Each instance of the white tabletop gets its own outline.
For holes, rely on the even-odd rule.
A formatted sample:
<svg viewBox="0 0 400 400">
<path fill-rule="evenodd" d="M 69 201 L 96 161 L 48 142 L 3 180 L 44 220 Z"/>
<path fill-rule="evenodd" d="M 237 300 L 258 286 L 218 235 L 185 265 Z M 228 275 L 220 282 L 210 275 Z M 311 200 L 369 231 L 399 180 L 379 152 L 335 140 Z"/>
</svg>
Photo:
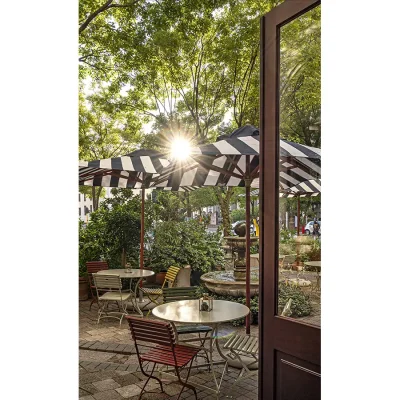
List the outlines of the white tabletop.
<svg viewBox="0 0 400 400">
<path fill-rule="evenodd" d="M 199 300 L 183 300 L 181 301 L 166 303 L 155 307 L 152 311 L 153 315 L 161 319 L 173 322 L 196 324 L 216 324 L 241 318 L 246 316 L 250 311 L 247 306 L 234 302 L 222 300 L 214 300 L 213 305 L 213 309 L 210 311 L 199 311 Z"/>
<path fill-rule="evenodd" d="M 151 276 L 155 274 L 153 271 L 142 269 L 132 269 L 131 272 L 126 272 L 126 270 L 124 269 L 109 269 L 107 270 L 102 270 L 98 272 L 98 274 L 107 275 L 118 275 L 122 278 L 130 278 L 134 279 L 147 277 Z"/>
</svg>

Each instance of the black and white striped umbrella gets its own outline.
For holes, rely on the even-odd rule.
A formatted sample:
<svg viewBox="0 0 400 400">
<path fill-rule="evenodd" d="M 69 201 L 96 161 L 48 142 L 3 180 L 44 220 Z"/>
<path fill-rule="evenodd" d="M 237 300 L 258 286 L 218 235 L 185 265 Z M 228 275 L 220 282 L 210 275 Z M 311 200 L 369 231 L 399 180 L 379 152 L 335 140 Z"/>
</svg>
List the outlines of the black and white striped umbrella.
<svg viewBox="0 0 400 400">
<path fill-rule="evenodd" d="M 317 180 L 311 180 L 302 182 L 288 189 L 284 190 L 280 192 L 280 198 L 306 197 L 311 197 L 318 196 L 321 192 L 321 180 L 315 179 Z M 252 191 L 250 193 L 251 196 L 259 196 L 259 189 L 256 189 Z M 245 195 L 240 195 L 243 196 Z"/>
<path fill-rule="evenodd" d="M 153 187 L 169 187 L 175 190 L 183 186 L 245 186 L 244 178 L 246 169 L 246 158 L 248 157 L 250 165 L 250 175 L 253 180 L 251 187 L 258 187 L 259 149 L 259 136 L 257 128 L 253 127 L 242 134 L 235 136 L 225 137 L 217 142 L 192 148 L 190 156 L 185 162 L 179 161 L 173 161 L 161 172 L 160 176 L 155 177 Z M 287 189 L 306 180 L 311 180 L 320 177 L 321 169 L 320 157 L 322 156 L 319 149 L 284 140 L 280 140 L 280 184 L 282 189 Z"/>
<path fill-rule="evenodd" d="M 169 165 L 169 162 L 165 156 L 157 151 L 141 149 L 121 157 L 112 158 L 92 161 L 79 161 L 79 185 L 138 189 L 144 186 L 149 186 L 151 181 L 154 177 L 158 176 L 162 169 Z"/>
</svg>

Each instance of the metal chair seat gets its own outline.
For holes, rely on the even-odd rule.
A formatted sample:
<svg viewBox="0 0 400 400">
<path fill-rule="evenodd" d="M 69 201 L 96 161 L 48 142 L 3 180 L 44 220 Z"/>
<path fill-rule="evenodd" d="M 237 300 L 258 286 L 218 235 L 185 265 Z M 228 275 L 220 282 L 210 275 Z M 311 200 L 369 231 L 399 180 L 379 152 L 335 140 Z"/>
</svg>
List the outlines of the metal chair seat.
<svg viewBox="0 0 400 400">
<path fill-rule="evenodd" d="M 200 349 L 183 345 L 176 344 L 174 348 L 175 354 L 175 359 L 170 347 L 163 346 L 159 346 L 152 349 L 148 352 L 140 356 L 142 361 L 146 361 L 158 363 L 170 366 L 174 366 L 180 368 L 188 364 L 199 351 Z"/>
<path fill-rule="evenodd" d="M 142 294 L 158 295 L 162 295 L 162 290 L 161 288 L 147 287 L 142 287 L 140 290 L 144 293 Z"/>
<path fill-rule="evenodd" d="M 226 355 L 233 360 L 237 360 L 242 368 L 237 379 L 236 378 L 235 383 L 246 377 L 246 378 L 257 373 L 258 365 L 258 356 L 259 342 L 258 337 L 247 335 L 234 335 L 225 343 L 224 348 L 231 351 Z M 250 361 L 245 362 L 244 358 L 247 358 L 250 357 Z"/>
<path fill-rule="evenodd" d="M 208 326 L 198 325 L 186 325 L 184 326 L 177 326 L 176 329 L 177 333 L 180 334 L 203 333 L 207 333 L 212 331 L 212 328 Z"/>
<path fill-rule="evenodd" d="M 109 301 L 125 301 L 129 300 L 132 295 L 130 294 L 132 293 L 126 293 L 122 292 L 121 294 L 117 292 L 107 292 L 102 295 L 101 294 L 99 298 L 100 300 Z"/>
</svg>

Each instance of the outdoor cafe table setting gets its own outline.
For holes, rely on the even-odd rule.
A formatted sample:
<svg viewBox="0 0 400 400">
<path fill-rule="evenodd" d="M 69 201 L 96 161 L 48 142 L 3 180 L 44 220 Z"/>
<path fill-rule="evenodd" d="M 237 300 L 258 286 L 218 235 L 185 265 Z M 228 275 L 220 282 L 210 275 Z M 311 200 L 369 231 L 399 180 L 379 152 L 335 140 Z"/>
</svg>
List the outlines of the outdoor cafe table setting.
<svg viewBox="0 0 400 400">
<path fill-rule="evenodd" d="M 130 279 L 130 290 L 133 296 L 134 300 L 134 307 L 139 314 L 143 317 L 143 313 L 140 308 L 138 302 L 138 288 L 141 282 L 144 278 L 149 277 L 155 274 L 153 271 L 142 269 L 135 269 L 125 268 L 123 269 L 110 269 L 99 271 L 98 274 L 107 275 L 117 275 L 122 278 Z M 137 280 L 136 285 L 132 291 L 132 280 Z"/>
<path fill-rule="evenodd" d="M 209 353 L 209 363 L 200 366 L 209 365 L 216 386 L 215 390 L 207 386 L 193 383 L 192 384 L 214 391 L 218 397 L 226 365 L 225 366 L 219 383 L 215 374 L 215 366 L 222 363 L 226 364 L 227 358 L 222 352 L 219 344 L 218 331 L 220 324 L 242 318 L 248 315 L 251 312 L 247 306 L 234 302 L 222 300 L 217 300 L 205 301 L 207 305 L 202 304 L 202 299 L 198 300 L 184 300 L 166 303 L 155 307 L 152 311 L 153 315 L 160 319 L 171 322 L 176 331 L 175 323 L 195 325 L 193 324 L 198 324 L 210 326 L 212 331 L 209 341 L 209 349 L 201 347 Z M 214 361 L 213 356 L 213 351 L 214 343 L 218 352 L 223 361 Z"/>
</svg>

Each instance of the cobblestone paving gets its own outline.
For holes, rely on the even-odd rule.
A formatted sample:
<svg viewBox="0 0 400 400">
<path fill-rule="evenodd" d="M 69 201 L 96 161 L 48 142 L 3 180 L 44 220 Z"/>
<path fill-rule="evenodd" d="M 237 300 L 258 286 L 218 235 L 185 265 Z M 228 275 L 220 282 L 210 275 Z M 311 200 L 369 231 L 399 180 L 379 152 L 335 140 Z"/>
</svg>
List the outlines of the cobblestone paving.
<svg viewBox="0 0 400 400">
<path fill-rule="evenodd" d="M 137 400 L 146 378 L 140 371 L 129 330 L 127 322 L 123 321 L 121 327 L 116 319 L 103 320 L 97 326 L 97 306 L 94 304 L 89 312 L 90 301 L 80 302 L 79 337 L 80 343 L 79 362 L 79 400 Z M 258 379 L 256 375 L 242 380 L 233 387 L 234 381 L 239 373 L 239 369 L 229 368 L 222 381 L 220 398 L 228 396 L 233 399 L 242 400 L 257 399 L 258 387 Z M 176 399 L 182 386 L 169 383 L 164 384 L 165 393 L 161 393 L 158 383 L 153 379 L 145 388 L 152 393 L 143 394 L 142 399 Z M 205 368 L 193 368 L 191 374 L 191 381 L 207 387 L 215 387 L 212 376 Z M 234 327 L 230 324 L 220 324 L 219 336 L 222 344 L 230 334 L 238 333 L 244 333 L 244 327 Z M 216 398 L 214 393 L 204 388 L 197 388 L 197 399 L 212 399 Z M 194 393 L 186 388 L 182 394 L 181 399 L 195 400 Z M 223 365 L 217 367 L 217 379 L 221 376 Z M 252 326 L 252 335 L 258 335 L 258 326 Z M 197 363 L 203 363 L 205 359 L 198 357 Z M 221 360 L 221 357 L 214 356 L 216 361 Z"/>
</svg>

